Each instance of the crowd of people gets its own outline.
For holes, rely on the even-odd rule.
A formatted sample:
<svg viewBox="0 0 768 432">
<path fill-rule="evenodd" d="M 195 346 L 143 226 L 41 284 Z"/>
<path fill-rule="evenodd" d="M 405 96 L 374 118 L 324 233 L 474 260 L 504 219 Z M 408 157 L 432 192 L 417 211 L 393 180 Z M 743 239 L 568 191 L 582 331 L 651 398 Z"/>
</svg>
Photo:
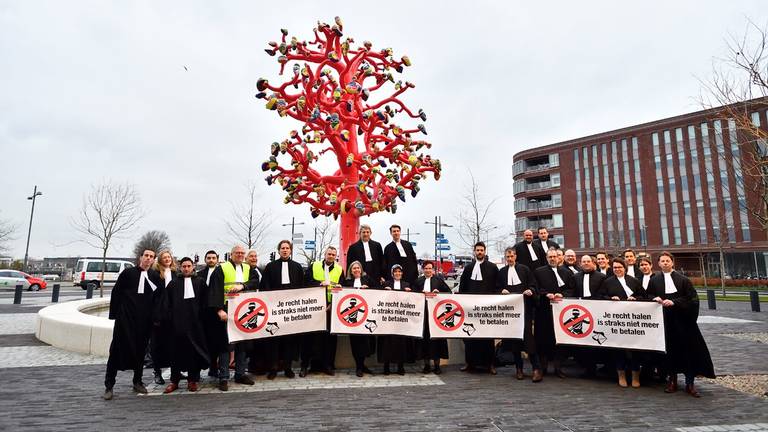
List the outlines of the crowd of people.
<svg viewBox="0 0 768 432">
<path fill-rule="evenodd" d="M 281 371 L 286 378 L 294 378 L 293 362 L 299 360 L 300 378 L 314 371 L 334 376 L 337 336 L 327 331 L 258 339 L 229 343 L 227 329 L 229 297 L 244 291 L 292 289 L 315 286 L 326 287 L 328 306 L 335 288 L 380 289 L 449 294 L 452 290 L 428 260 L 420 268 L 412 244 L 402 239 L 399 225 L 390 226 L 391 241 L 385 247 L 371 238 L 371 227 L 361 224 L 358 241 L 351 245 L 346 255 L 347 269 L 343 269 L 337 260 L 338 250 L 331 246 L 305 270 L 292 259 L 293 244 L 285 239 L 278 244 L 278 258 L 259 270 L 257 252 L 236 245 L 224 262 L 214 250 L 205 253 L 205 266 L 199 270 L 188 256 L 176 262 L 170 251 L 144 250 L 136 266 L 121 273 L 111 293 L 109 318 L 116 321 L 106 370 L 104 399 L 111 400 L 118 370 L 133 370 L 133 391 L 148 393 L 142 377 L 146 356 L 151 356 L 155 383 L 164 386 L 163 368 L 170 368 L 170 380 L 164 393 L 173 393 L 186 378 L 188 391 L 197 392 L 202 370 L 218 382 L 218 390 L 228 391 L 232 367 L 237 384 L 254 385 L 253 374 L 263 374 L 272 381 Z M 685 392 L 699 398 L 694 382 L 696 376 L 714 377 L 712 362 L 705 342 L 697 326 L 698 296 L 689 279 L 674 270 L 674 257 L 665 251 L 657 257 L 659 270 L 654 272 L 652 257 L 627 250 L 619 257 L 610 258 L 606 252 L 582 255 L 579 261 L 573 250 L 564 250 L 548 236 L 547 228 L 540 228 L 536 240 L 531 230 L 525 230 L 522 241 L 504 250 L 505 265 L 501 268 L 487 259 L 485 243 L 479 242 L 474 246 L 474 260 L 465 266 L 459 280 L 457 294 L 523 294 L 525 307 L 523 340 L 464 339 L 465 363 L 461 371 L 483 370 L 495 375 L 498 364 L 515 364 L 515 379 L 524 379 L 523 351 L 532 366 L 531 380 L 540 383 L 552 364 L 554 376 L 566 378 L 561 363 L 571 356 L 583 367 L 585 376 L 594 376 L 600 371 L 614 372 L 621 387 L 640 387 L 641 376 L 666 380 L 665 392 L 677 392 L 677 373 L 685 374 Z M 583 347 L 564 347 L 555 343 L 551 303 L 566 297 L 610 301 L 655 301 L 664 307 L 666 353 Z M 441 361 L 449 358 L 446 339 L 431 339 L 426 321 L 421 339 L 398 336 L 349 335 L 350 347 L 358 378 L 374 372 L 365 364 L 366 358 L 375 354 L 384 374 L 406 374 L 405 363 L 423 362 L 422 373 L 442 374 Z"/>
</svg>

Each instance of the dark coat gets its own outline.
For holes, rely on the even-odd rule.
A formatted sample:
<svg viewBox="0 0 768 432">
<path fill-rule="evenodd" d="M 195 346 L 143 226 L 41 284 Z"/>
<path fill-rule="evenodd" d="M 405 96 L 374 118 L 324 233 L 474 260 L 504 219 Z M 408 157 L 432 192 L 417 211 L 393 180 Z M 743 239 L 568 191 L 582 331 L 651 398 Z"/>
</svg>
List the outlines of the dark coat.
<svg viewBox="0 0 768 432">
<path fill-rule="evenodd" d="M 389 279 L 389 272 L 385 268 L 386 265 L 383 250 L 380 243 L 373 240 L 368 241 L 372 261 L 366 263 L 363 242 L 359 240 L 350 246 L 347 252 L 347 267 L 353 262 L 358 261 L 362 264 L 363 270 L 370 279 L 372 284 L 371 287 L 377 287 L 381 286 L 381 278 Z"/>
<path fill-rule="evenodd" d="M 115 321 L 109 354 L 118 370 L 132 370 L 142 366 L 153 323 L 156 318 L 156 304 L 160 303 L 164 283 L 159 273 L 151 269 L 147 271 L 149 280 L 157 289 L 152 289 L 149 282 L 145 281 L 143 293 L 139 295 L 138 290 L 139 281 L 142 271 L 140 267 L 131 267 L 120 274 L 111 292 L 109 318 Z"/>
<path fill-rule="evenodd" d="M 533 243 L 538 244 L 540 248 L 544 251 L 545 255 L 549 248 L 559 249 L 561 248 L 559 244 L 553 240 L 549 238 L 546 242 L 546 246 L 544 245 L 540 239 L 537 238 L 533 240 Z"/>
<path fill-rule="evenodd" d="M 471 279 L 471 273 L 477 261 L 473 261 L 465 267 L 460 279 L 459 289 L 458 292 L 462 294 L 497 294 L 496 282 L 498 271 L 498 267 L 486 258 L 481 265 L 481 269 L 482 281 L 476 281 Z M 492 339 L 464 339 L 466 363 L 472 366 L 489 367 L 495 363 L 495 341 Z"/>
<path fill-rule="evenodd" d="M 300 264 L 290 259 L 287 260 L 288 264 L 288 270 L 290 283 L 286 285 L 282 285 L 282 266 L 283 260 L 279 259 L 267 264 L 264 269 L 263 278 L 260 285 L 260 289 L 267 291 L 275 290 L 299 288 L 304 287 L 304 271 Z"/>
<path fill-rule="evenodd" d="M 377 358 L 379 362 L 386 363 L 412 363 L 415 358 L 415 350 L 414 339 L 406 336 L 388 335 L 382 335 L 377 337 Z M 405 280 L 401 280 L 400 283 L 402 292 L 411 285 Z M 390 279 L 384 283 L 383 287 L 393 288 L 394 284 L 394 280 Z"/>
<path fill-rule="evenodd" d="M 170 323 L 170 366 L 180 370 L 205 369 L 210 365 L 210 358 L 208 352 L 204 327 L 204 317 L 206 312 L 205 283 L 203 279 L 193 276 L 192 281 L 194 298 L 184 299 L 184 277 L 175 278 L 166 288 L 162 301 L 162 308 Z"/>
<path fill-rule="evenodd" d="M 224 274 L 220 266 L 217 266 L 211 275 L 210 282 L 208 289 L 207 303 L 209 318 L 209 328 L 206 332 L 208 336 L 208 344 L 209 354 L 212 358 L 221 353 L 228 352 L 229 346 L 227 327 L 227 322 L 219 320 L 218 313 L 219 310 L 227 311 L 227 302 L 225 297 Z M 254 267 L 251 267 L 248 276 L 248 280 L 244 285 L 244 291 L 250 291 L 257 290 L 261 282 L 259 274 Z"/>
<path fill-rule="evenodd" d="M 262 346 L 265 353 L 265 363 L 273 370 L 277 370 L 281 365 L 284 369 L 290 367 L 290 362 L 299 358 L 301 339 L 301 335 L 287 335 L 267 338 L 262 342 Z M 304 272 L 300 264 L 289 258 L 286 260 L 288 264 L 289 284 L 282 284 L 282 266 L 283 260 L 279 259 L 272 261 L 265 266 L 261 283 L 260 289 L 268 291 L 291 289 L 300 288 L 304 287 Z"/>
<path fill-rule="evenodd" d="M 514 245 L 517 258 L 517 263 L 522 264 L 533 270 L 539 267 L 547 265 L 546 254 L 540 243 L 532 242 L 533 249 L 537 257 L 537 261 L 533 261 L 526 243 L 524 240 Z"/>
<path fill-rule="evenodd" d="M 581 271 L 582 271 L 581 267 L 578 265 L 571 266 L 567 264 L 564 263 L 562 267 L 570 271 L 575 274 Z"/>
<path fill-rule="evenodd" d="M 551 357 L 555 351 L 555 339 L 552 315 L 552 309 L 550 301 L 545 295 L 552 294 L 570 292 L 575 291 L 575 281 L 572 272 L 562 267 L 555 269 L 563 282 L 563 286 L 558 286 L 557 279 L 552 268 L 547 266 L 537 268 L 534 272 L 540 295 L 540 302 L 536 310 L 535 327 L 535 337 L 537 348 L 541 354 Z"/>
<path fill-rule="evenodd" d="M 539 301 L 539 295 L 535 277 L 532 271 L 524 265 L 520 264 L 515 264 L 515 269 L 520 279 L 521 283 L 516 285 L 508 285 L 509 265 L 505 266 L 499 270 L 497 278 L 497 288 L 499 292 L 505 289 L 514 294 L 522 294 L 525 290 L 529 289 L 533 292 L 533 296 L 524 296 L 524 330 L 522 344 L 520 340 L 507 340 L 503 341 L 500 351 L 500 359 L 504 352 L 518 352 L 524 350 L 530 355 L 537 353 L 535 339 L 533 335 L 533 324 L 536 306 Z"/>
<path fill-rule="evenodd" d="M 591 272 L 589 278 L 589 285 L 590 297 L 584 297 L 583 282 L 585 273 L 581 271 L 574 275 L 574 283 L 571 288 L 567 290 L 563 293 L 564 297 L 569 297 L 591 299 L 602 299 L 602 283 L 607 279 L 605 275 L 597 271 Z"/>
<path fill-rule="evenodd" d="M 401 256 L 394 241 L 389 243 L 384 250 L 384 269 L 386 273 L 385 279 L 389 279 L 392 266 L 399 264 L 403 269 L 403 274 L 402 279 L 413 285 L 418 277 L 418 264 L 416 254 L 410 242 L 401 239 L 400 242 L 406 254 L 406 258 Z"/>
<path fill-rule="evenodd" d="M 603 298 L 610 299 L 615 296 L 619 297 L 622 300 L 626 300 L 628 297 L 623 287 L 615 275 L 605 279 L 602 285 L 602 290 L 601 294 Z M 636 299 L 641 300 L 646 298 L 646 294 L 639 280 L 631 276 L 625 274 L 625 281 L 628 287 L 632 292 L 632 296 Z"/>
<path fill-rule="evenodd" d="M 698 295 L 689 279 L 676 271 L 672 271 L 671 277 L 678 292 L 666 294 L 663 273 L 659 272 L 652 277 L 647 290 L 647 296 L 651 299 L 658 297 L 674 301 L 674 306 L 663 308 L 664 314 L 667 372 L 674 373 L 690 373 L 711 378 L 715 378 L 714 369 L 708 348 L 698 326 L 699 302 Z"/>
<path fill-rule="evenodd" d="M 425 302 L 425 315 L 423 337 L 421 341 L 417 341 L 417 358 L 427 360 L 444 358 L 442 359 L 449 359 L 447 339 L 431 339 L 429 329 L 429 309 Z M 442 293 L 450 293 L 452 292 L 443 278 L 435 274 L 430 281 L 430 293 L 436 290 Z M 426 278 L 424 276 L 420 276 L 413 287 L 413 292 L 423 292 Z"/>
</svg>

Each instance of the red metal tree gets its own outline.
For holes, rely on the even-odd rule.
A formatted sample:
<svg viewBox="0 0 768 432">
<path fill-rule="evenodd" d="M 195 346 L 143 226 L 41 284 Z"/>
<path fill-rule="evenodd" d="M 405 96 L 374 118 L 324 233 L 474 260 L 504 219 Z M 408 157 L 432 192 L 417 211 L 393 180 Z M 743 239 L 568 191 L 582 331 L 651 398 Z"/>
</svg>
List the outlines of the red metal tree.
<svg viewBox="0 0 768 432">
<path fill-rule="evenodd" d="M 415 85 L 395 79 L 393 74 L 412 64 L 406 55 L 396 60 L 390 47 L 376 51 L 368 41 L 355 48 L 353 38 L 343 38 L 341 20 L 336 16 L 334 26 L 318 22 L 313 41 L 299 41 L 283 28 L 281 42 L 270 42 L 266 53 L 277 58 L 282 76 L 288 65 L 291 78 L 276 86 L 262 78 L 257 81 L 258 97 L 266 100 L 266 108 L 277 112 L 280 117 L 291 117 L 302 123 L 301 130 L 291 131 L 289 139 L 271 144 L 271 157 L 262 164 L 262 169 L 271 173 L 265 178 L 268 184 L 278 183 L 286 193 L 285 203 L 310 203 L 312 216 L 341 216 L 340 236 L 341 262 L 345 265 L 347 248 L 357 240 L 360 217 L 381 211 L 396 212 L 396 199 L 405 201 L 407 192 L 415 197 L 419 191 L 419 183 L 431 171 L 436 180 L 440 178 L 441 162 L 419 151 L 432 145 L 413 138 L 418 134 L 427 134 L 423 124 L 407 127 L 396 122 L 396 118 L 427 120 L 423 110 L 412 111 L 400 99 L 401 95 Z M 379 98 L 373 98 L 376 91 L 389 94 Z M 321 173 L 323 164 L 331 166 L 327 173 Z M 385 86 L 393 87 L 390 94 Z"/>
</svg>

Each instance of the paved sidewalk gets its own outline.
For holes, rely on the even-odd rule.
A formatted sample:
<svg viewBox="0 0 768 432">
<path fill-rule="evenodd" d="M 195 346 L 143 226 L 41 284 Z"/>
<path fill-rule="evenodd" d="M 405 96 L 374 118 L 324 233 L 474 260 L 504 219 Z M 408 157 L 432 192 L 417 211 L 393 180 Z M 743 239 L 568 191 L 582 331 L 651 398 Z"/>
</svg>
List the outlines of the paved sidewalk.
<svg viewBox="0 0 768 432">
<path fill-rule="evenodd" d="M 120 372 L 113 402 L 101 400 L 105 359 L 64 352 L 36 341 L 28 328 L 30 308 L 0 304 L 0 413 L 0 430 L 198 430 L 323 430 L 578 431 L 621 431 L 694 430 L 755 430 L 768 423 L 768 400 L 701 381 L 702 399 L 694 399 L 681 392 L 671 395 L 664 394 L 660 385 L 653 384 L 637 389 L 621 389 L 609 378 L 590 380 L 571 378 L 563 380 L 549 376 L 540 384 L 513 379 L 514 368 L 499 368 L 499 376 L 460 373 L 457 367 L 446 367 L 444 375 L 422 375 L 414 365 L 404 377 L 379 375 L 360 379 L 345 370 L 332 377 L 317 375 L 289 380 L 281 376 L 272 382 L 257 376 L 255 386 L 232 385 L 230 393 L 219 392 L 206 380 L 202 392 L 188 394 L 182 381 L 182 389 L 171 395 L 163 395 L 159 386 L 151 385 L 149 396 L 135 396 L 130 389 L 131 372 Z M 756 335 L 768 333 L 768 312 L 748 313 L 748 305 L 725 305 L 716 311 L 700 310 L 704 322 L 700 325 L 710 348 L 718 374 L 768 373 L 768 345 L 754 340 Z M 575 367 L 565 369 L 574 376 L 580 372 Z M 151 371 L 145 371 L 145 382 L 151 383 Z"/>
</svg>

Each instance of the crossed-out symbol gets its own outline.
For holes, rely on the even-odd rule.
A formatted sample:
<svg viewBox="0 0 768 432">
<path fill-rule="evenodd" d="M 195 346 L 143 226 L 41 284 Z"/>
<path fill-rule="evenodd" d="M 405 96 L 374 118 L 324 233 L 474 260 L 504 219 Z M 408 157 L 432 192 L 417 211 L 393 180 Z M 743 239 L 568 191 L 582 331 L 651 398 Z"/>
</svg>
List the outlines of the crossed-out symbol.
<svg viewBox="0 0 768 432">
<path fill-rule="evenodd" d="M 446 331 L 455 331 L 461 327 L 465 319 L 465 314 L 463 309 L 459 303 L 453 300 L 448 299 L 438 302 L 434 307 L 432 315 L 437 326 Z"/>
<path fill-rule="evenodd" d="M 268 309 L 265 303 L 260 299 L 254 297 L 246 299 L 240 303 L 236 309 L 234 318 L 236 327 L 241 331 L 247 333 L 255 333 L 262 329 L 267 323 L 269 315 Z M 249 310 L 242 310 L 245 308 Z"/>
<path fill-rule="evenodd" d="M 587 309 L 579 305 L 574 304 L 564 307 L 559 316 L 559 322 L 562 329 L 568 336 L 576 338 L 584 338 L 591 334 L 594 327 L 594 320 L 592 314 Z M 570 316 L 565 315 L 570 312 Z M 586 329 L 584 328 L 586 324 Z"/>
<path fill-rule="evenodd" d="M 340 322 L 349 327 L 356 327 L 365 323 L 369 310 L 367 303 L 363 297 L 357 294 L 349 294 L 342 298 L 338 303 L 336 312 Z M 344 309 L 341 308 L 345 305 Z"/>
</svg>

